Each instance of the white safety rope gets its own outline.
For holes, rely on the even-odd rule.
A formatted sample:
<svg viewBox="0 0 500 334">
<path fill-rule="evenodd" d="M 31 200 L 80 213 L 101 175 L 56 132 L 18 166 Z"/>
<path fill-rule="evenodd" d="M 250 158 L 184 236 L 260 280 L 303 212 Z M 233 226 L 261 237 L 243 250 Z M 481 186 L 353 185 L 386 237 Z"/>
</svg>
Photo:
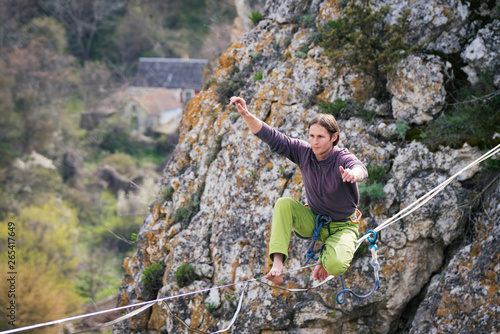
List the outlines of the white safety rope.
<svg viewBox="0 0 500 334">
<path fill-rule="evenodd" d="M 498 145 L 456 173 L 438 186 L 422 196 L 410 205 L 402 210 L 398 213 L 389 219 L 388 219 L 372 231 L 378 232 L 387 227 L 407 216 L 415 211 L 431 200 L 434 197 L 463 172 L 472 167 L 491 157 L 496 154 L 500 153 L 500 145 Z M 361 243 L 369 237 L 369 234 L 366 234 L 358 240 L 356 249 L 358 249 Z"/>
<path fill-rule="evenodd" d="M 264 278 L 260 277 L 238 282 L 230 283 L 220 286 L 216 286 L 195 291 L 185 293 L 177 295 L 160 298 L 153 300 L 138 303 L 94 312 L 66 318 L 33 325 L 8 330 L 0 332 L 2 334 L 7 334 L 20 332 L 48 326 L 56 325 L 71 321 L 78 320 L 98 315 L 137 307 L 141 307 L 141 308 L 125 315 L 118 320 L 120 321 L 124 320 L 144 311 L 155 304 L 165 301 L 193 295 L 195 294 L 202 293 L 246 283 L 262 280 Z M 302 270 L 314 266 L 314 264 L 290 270 L 282 273 L 283 275 Z M 116 319 L 113 323 L 117 322 Z"/>
</svg>

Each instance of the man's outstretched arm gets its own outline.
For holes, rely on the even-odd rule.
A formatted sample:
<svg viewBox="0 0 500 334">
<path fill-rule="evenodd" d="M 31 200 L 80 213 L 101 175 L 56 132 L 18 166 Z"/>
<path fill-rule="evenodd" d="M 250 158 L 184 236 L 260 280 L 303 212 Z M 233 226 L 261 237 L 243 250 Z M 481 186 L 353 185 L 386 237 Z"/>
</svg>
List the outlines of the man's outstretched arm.
<svg viewBox="0 0 500 334">
<path fill-rule="evenodd" d="M 237 110 L 239 113 L 243 118 L 245 122 L 248 126 L 253 134 L 255 134 L 261 130 L 263 125 L 262 126 L 262 121 L 257 118 L 252 114 L 248 111 L 247 107 L 246 102 L 245 100 L 239 97 L 235 97 L 233 96 L 230 100 L 230 104 L 228 105 L 235 105 Z"/>
</svg>

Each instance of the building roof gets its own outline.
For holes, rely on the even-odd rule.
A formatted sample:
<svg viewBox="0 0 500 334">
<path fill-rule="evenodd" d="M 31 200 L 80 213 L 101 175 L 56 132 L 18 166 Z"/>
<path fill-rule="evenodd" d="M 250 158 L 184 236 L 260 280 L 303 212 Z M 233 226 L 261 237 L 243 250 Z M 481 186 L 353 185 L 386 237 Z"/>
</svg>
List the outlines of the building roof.
<svg viewBox="0 0 500 334">
<path fill-rule="evenodd" d="M 157 89 L 153 91 L 146 94 L 135 97 L 135 99 L 138 103 L 144 110 L 147 114 L 151 115 L 155 115 L 160 114 L 166 111 L 176 109 L 182 109 L 183 104 L 175 99 L 168 89 Z"/>
<path fill-rule="evenodd" d="M 132 86 L 151 87 L 162 87 L 170 89 L 177 89 L 175 88 L 201 90 L 203 86 L 203 71 L 208 62 L 206 59 L 189 59 L 167 58 L 140 58 L 137 71 Z"/>
</svg>

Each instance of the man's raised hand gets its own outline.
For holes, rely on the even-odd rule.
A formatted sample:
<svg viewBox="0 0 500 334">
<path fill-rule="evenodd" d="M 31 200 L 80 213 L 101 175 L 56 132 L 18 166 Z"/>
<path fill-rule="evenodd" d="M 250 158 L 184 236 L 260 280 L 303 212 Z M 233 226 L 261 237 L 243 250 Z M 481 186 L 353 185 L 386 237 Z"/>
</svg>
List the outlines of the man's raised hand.
<svg viewBox="0 0 500 334">
<path fill-rule="evenodd" d="M 246 101 L 243 99 L 242 98 L 233 96 L 233 97 L 230 98 L 230 104 L 228 105 L 235 105 L 238 112 L 239 113 L 243 116 L 246 116 L 249 112 L 247 108 Z"/>
<path fill-rule="evenodd" d="M 233 96 L 230 100 L 230 106 L 234 104 L 236 107 L 238 112 L 242 117 L 245 122 L 248 126 L 253 134 L 255 134 L 261 130 L 263 125 L 263 123 L 252 114 L 248 111 L 246 103 L 246 102 L 243 98 Z"/>
</svg>

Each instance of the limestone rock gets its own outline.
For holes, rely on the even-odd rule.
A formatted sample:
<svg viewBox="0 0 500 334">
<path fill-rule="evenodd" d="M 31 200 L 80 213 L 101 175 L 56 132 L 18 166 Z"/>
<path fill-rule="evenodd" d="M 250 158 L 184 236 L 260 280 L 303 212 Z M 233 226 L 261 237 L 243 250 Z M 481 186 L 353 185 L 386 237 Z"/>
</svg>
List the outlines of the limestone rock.
<svg viewBox="0 0 500 334">
<path fill-rule="evenodd" d="M 418 56 L 410 56 L 399 64 L 396 70 L 390 75 L 387 87 L 389 91 L 393 94 L 392 104 L 393 114 L 394 118 L 404 120 L 410 123 L 421 124 L 432 120 L 434 115 L 441 111 L 445 101 L 446 93 L 444 86 L 444 74 L 443 76 L 444 65 L 440 59 L 432 56 L 428 56 L 423 58 Z"/>
<path fill-rule="evenodd" d="M 486 25 L 484 28 L 480 29 L 475 37 L 461 54 L 462 59 L 468 64 L 462 69 L 469 75 L 469 81 L 473 84 L 477 82 L 478 73 L 483 73 L 489 70 L 492 70 L 496 77 L 500 77 L 500 19 L 496 19 L 491 23 Z"/>
<path fill-rule="evenodd" d="M 498 316 L 500 312 L 500 296 L 499 292 L 500 272 L 500 255 L 498 251 L 500 244 L 500 201 L 500 188 L 497 182 L 482 201 L 485 212 L 475 220 L 477 239 L 465 247 L 457 251 L 449 263 L 436 275 L 431 280 L 426 297 L 420 305 L 412 324 L 410 334 L 452 332 L 458 330 L 477 333 L 498 333 L 500 329 L 500 321 Z"/>
<path fill-rule="evenodd" d="M 445 77 L 449 65 L 438 56 L 413 55 L 402 61 L 388 79 L 388 88 L 393 95 L 391 115 L 388 103 L 373 101 L 369 83 L 348 68 L 337 71 L 311 37 L 315 30 L 293 23 L 294 16 L 317 15 L 316 24 L 339 16 L 340 1 L 311 1 L 283 0 L 266 2 L 266 18 L 222 54 L 214 71 L 217 83 L 199 93 L 188 103 L 182 119 L 179 142 L 172 160 L 165 168 L 158 195 L 138 234 L 136 253 L 123 262 L 126 273 L 120 292 L 120 306 L 152 298 L 141 280 L 142 272 L 153 263 L 165 265 L 161 288 L 154 297 L 161 298 L 234 283 L 215 292 L 205 292 L 170 300 L 168 304 L 179 318 L 199 331 L 212 332 L 227 327 L 242 292 L 243 282 L 268 271 L 271 265 L 267 252 L 273 205 L 282 195 L 306 202 L 300 172 L 295 165 L 270 151 L 268 147 L 250 133 L 240 116 L 221 99 L 217 89 L 238 73 L 242 76 L 235 94 L 245 97 L 252 112 L 269 125 L 295 138 L 307 140 L 307 123 L 320 109 L 315 99 L 331 103 L 339 98 L 358 99 L 379 112 L 370 122 L 353 113 L 337 119 L 341 130 L 339 146 L 346 147 L 368 166 L 378 165 L 386 169 L 385 198 L 369 206 L 370 215 L 359 223 L 362 234 L 379 225 L 476 159 L 480 154 L 478 149 L 465 145 L 460 149 L 441 147 L 434 153 L 416 141 L 408 142 L 394 137 L 396 119 L 416 124 L 424 124 L 442 110 L 446 96 Z M 466 325 L 483 333 L 499 328 L 490 319 L 498 319 L 498 248 L 496 234 L 486 227 L 491 216 L 498 221 L 499 204 L 492 201 L 481 216 L 485 221 L 471 247 L 457 248 L 451 263 L 447 257 L 452 247 L 459 247 L 461 235 L 467 227 L 461 209 L 472 194 L 467 185 L 477 178 L 478 166 L 462 175 L 417 211 L 383 230 L 379 240 L 380 288 L 368 299 L 347 298 L 345 304 L 339 305 L 335 297 L 341 289 L 340 277 L 305 293 L 286 292 L 253 282 L 248 287 L 241 312 L 231 331 L 235 333 L 397 333 L 406 325 L 417 334 L 422 327 L 437 332 L 450 332 Z M 452 30 L 467 21 L 467 6 L 460 1 L 384 1 L 394 6 L 394 17 L 411 8 L 414 27 L 423 23 L 415 38 L 431 32 L 434 39 L 445 36 L 444 31 L 454 36 L 465 36 L 470 29 Z M 149 312 L 115 326 L 115 333 L 181 333 L 186 331 L 182 324 L 171 316 L 165 306 L 155 305 Z M 371 291 L 374 281 L 370 255 L 359 251 L 344 277 L 346 287 L 362 294 Z M 292 237 L 286 271 L 300 268 L 308 242 Z M 284 286 L 288 288 L 310 287 L 312 282 L 311 268 L 286 274 Z M 196 269 L 189 285 L 178 287 L 175 272 L 184 264 L 192 265 Z M 424 299 L 413 321 L 404 324 L 404 314 L 412 303 Z M 456 308 L 464 299 L 477 307 Z M 475 283 L 463 288 L 466 278 L 474 278 Z M 253 81 L 255 71 L 262 71 L 262 79 Z M 453 37 L 449 53 L 458 47 Z M 309 48 L 306 54 L 297 54 L 305 47 Z M 438 276 L 450 277 L 443 281 Z"/>
</svg>

